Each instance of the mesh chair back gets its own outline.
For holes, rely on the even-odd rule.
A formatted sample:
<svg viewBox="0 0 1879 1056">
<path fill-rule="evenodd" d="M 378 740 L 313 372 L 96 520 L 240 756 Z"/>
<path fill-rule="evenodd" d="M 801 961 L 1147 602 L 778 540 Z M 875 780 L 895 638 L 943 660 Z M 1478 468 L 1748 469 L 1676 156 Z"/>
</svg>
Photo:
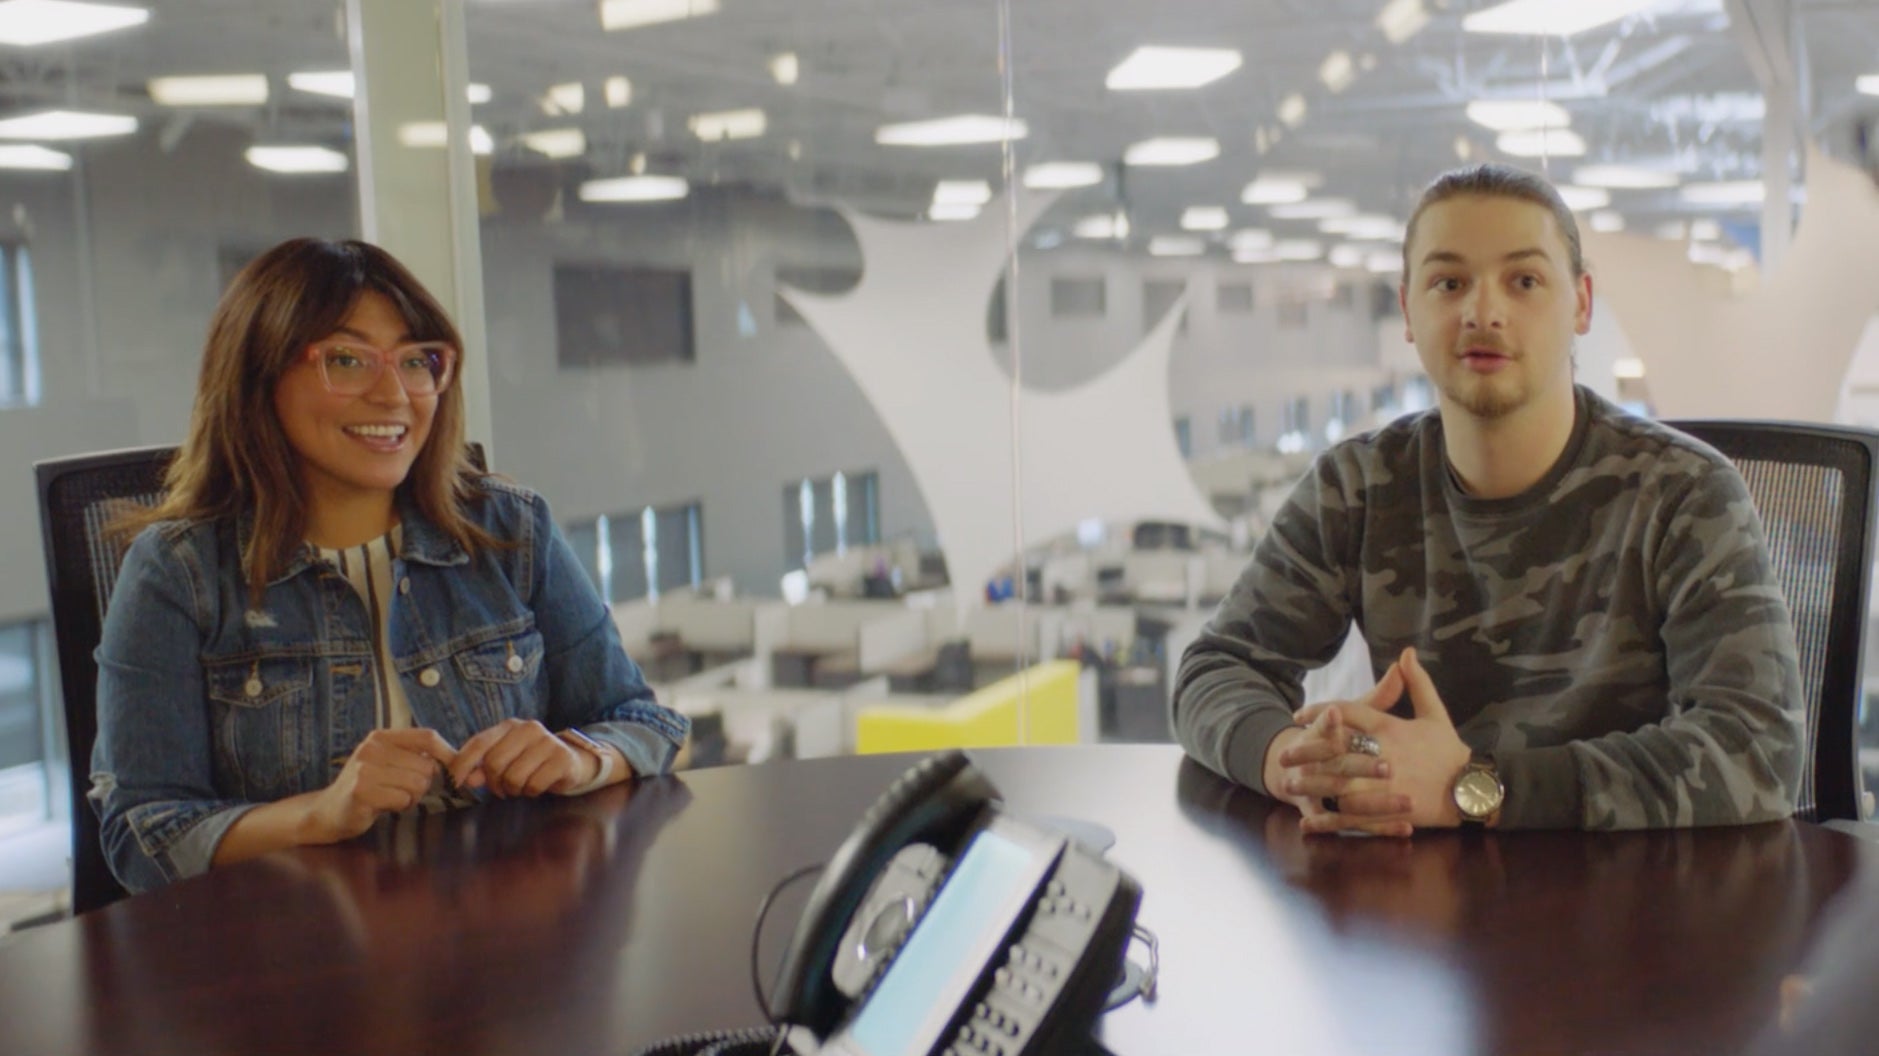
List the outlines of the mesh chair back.
<svg viewBox="0 0 1879 1056">
<path fill-rule="evenodd" d="M 1766 531 L 1771 559 L 1794 620 L 1807 715 L 1808 759 L 1796 815 L 1809 820 L 1858 819 L 1862 814 L 1857 732 L 1863 665 L 1863 631 L 1873 563 L 1874 467 L 1879 458 L 1879 432 L 1813 424 L 1737 421 L 1674 421 L 1666 423 L 1715 447 L 1735 463 L 1746 482 Z"/>
<path fill-rule="evenodd" d="M 99 640 L 103 617 L 127 543 L 113 540 L 105 528 L 126 503 L 154 505 L 162 498 L 162 475 L 176 449 L 162 446 L 43 461 L 35 465 L 48 581 L 64 702 L 64 724 L 69 755 L 74 911 L 80 914 L 125 896 L 125 892 L 112 875 L 101 848 L 98 820 L 86 799 L 91 750 L 97 731 L 95 700 L 97 672 L 93 651 Z"/>
</svg>

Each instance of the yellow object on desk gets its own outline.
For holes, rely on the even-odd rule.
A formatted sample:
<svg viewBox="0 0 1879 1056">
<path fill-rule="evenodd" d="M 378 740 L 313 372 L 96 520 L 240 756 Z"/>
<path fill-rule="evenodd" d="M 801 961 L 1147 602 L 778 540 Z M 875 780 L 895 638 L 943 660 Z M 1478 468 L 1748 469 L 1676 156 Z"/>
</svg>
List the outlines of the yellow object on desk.
<svg viewBox="0 0 1879 1056">
<path fill-rule="evenodd" d="M 1078 742 L 1078 684 L 1080 665 L 1071 659 L 1046 662 L 1013 674 L 942 707 L 883 705 L 861 709 L 856 716 L 856 751 L 862 754 L 919 751 L 958 747 L 994 747 L 1028 745 L 1074 744 Z"/>
</svg>

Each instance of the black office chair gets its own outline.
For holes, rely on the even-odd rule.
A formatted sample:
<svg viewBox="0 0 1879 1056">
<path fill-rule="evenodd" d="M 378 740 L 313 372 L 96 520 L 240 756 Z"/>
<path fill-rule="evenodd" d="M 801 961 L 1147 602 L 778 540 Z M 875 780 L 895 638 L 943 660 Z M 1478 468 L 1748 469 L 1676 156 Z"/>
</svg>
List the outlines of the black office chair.
<svg viewBox="0 0 1879 1056">
<path fill-rule="evenodd" d="M 153 507 L 163 496 L 163 475 L 175 451 L 174 446 L 155 446 L 41 461 L 35 465 L 51 608 L 59 660 L 70 775 L 73 879 L 72 904 L 74 913 L 83 913 L 124 897 L 127 893 L 112 875 L 102 850 L 98 820 L 87 800 L 89 763 L 97 731 L 96 704 L 97 667 L 92 653 L 100 640 L 103 618 L 128 541 L 115 543 L 104 530 L 126 502 Z M 468 444 L 469 458 L 479 468 L 487 468 L 481 444 Z"/>
<path fill-rule="evenodd" d="M 1819 821 L 1856 821 L 1865 817 L 1857 725 L 1862 692 L 1863 634 L 1873 565 L 1875 464 L 1879 462 L 1879 432 L 1826 425 L 1748 421 L 1673 421 L 1665 423 L 1705 442 L 1734 461 L 1745 480 L 1766 530 L 1771 558 L 1794 619 L 1807 714 L 1810 767 L 1804 772 L 1796 816 Z"/>
</svg>

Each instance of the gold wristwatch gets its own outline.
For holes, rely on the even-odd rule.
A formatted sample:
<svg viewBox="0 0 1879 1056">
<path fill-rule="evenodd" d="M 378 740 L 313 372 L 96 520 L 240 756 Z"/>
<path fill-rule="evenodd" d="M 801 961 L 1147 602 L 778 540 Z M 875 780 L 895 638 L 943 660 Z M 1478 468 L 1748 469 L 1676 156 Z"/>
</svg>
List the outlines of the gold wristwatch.
<svg viewBox="0 0 1879 1056">
<path fill-rule="evenodd" d="M 1493 759 L 1488 755 L 1476 754 L 1457 776 L 1452 789 L 1452 798 L 1459 812 L 1462 827 L 1483 827 L 1497 821 L 1506 792 Z"/>
</svg>

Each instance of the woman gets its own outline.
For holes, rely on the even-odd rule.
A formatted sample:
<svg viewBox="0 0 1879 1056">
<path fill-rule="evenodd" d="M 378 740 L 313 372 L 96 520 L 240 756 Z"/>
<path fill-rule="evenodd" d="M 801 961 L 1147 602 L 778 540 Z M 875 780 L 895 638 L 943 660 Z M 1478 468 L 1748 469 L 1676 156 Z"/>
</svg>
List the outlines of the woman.
<svg viewBox="0 0 1879 1056">
<path fill-rule="evenodd" d="M 402 265 L 369 243 L 295 239 L 267 251 L 233 279 L 211 322 L 190 430 L 168 474 L 165 502 L 120 524 L 135 533 L 103 626 L 91 798 L 101 816 L 104 847 L 119 880 L 135 892 L 288 846 L 337 842 L 363 833 L 379 815 L 444 802 L 456 788 L 503 796 L 578 793 L 668 769 L 689 723 L 657 704 L 540 496 L 479 472 L 465 459 L 459 335 L 439 305 Z"/>
</svg>

